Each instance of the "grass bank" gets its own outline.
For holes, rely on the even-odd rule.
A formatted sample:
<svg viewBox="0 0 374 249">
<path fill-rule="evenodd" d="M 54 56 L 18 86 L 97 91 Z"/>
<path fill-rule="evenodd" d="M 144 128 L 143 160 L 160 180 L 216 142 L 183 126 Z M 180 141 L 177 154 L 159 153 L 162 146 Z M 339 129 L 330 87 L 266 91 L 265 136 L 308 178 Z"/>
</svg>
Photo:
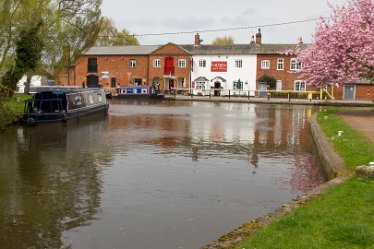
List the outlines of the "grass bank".
<svg viewBox="0 0 374 249">
<path fill-rule="evenodd" d="M 4 129 L 5 128 L 9 125 L 18 121 L 21 116 L 23 112 L 24 106 L 24 100 L 30 98 L 30 95 L 22 94 L 14 94 L 12 98 L 10 99 L 0 99 L 0 129 Z"/>
<path fill-rule="evenodd" d="M 339 249 L 344 248 L 361 249 L 367 249 L 374 248 L 374 180 L 367 180 L 356 177 L 352 178 L 337 186 L 329 190 L 321 196 L 309 202 L 280 219 L 276 220 L 263 229 L 256 232 L 248 239 L 235 248 L 240 249 L 266 248 L 288 249 L 319 248 Z M 357 166 L 362 165 L 374 160 L 374 144 L 363 135 L 353 129 L 340 118 L 333 109 L 319 114 L 317 119 L 322 129 L 330 139 L 337 153 L 341 155 L 347 168 L 353 169 Z M 344 136 L 338 136 L 336 132 L 340 130 L 344 131 Z"/>
</svg>

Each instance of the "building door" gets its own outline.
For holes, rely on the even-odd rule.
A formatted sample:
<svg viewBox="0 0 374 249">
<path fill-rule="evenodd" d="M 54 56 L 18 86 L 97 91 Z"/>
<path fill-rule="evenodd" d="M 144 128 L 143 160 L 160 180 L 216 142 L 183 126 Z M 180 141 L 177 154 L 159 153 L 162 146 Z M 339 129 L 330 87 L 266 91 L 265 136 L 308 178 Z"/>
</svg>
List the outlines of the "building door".
<svg viewBox="0 0 374 249">
<path fill-rule="evenodd" d="M 355 98 L 355 85 L 344 85 L 344 95 L 343 99 L 346 100 L 354 100 Z"/>
<path fill-rule="evenodd" d="M 260 83 L 260 89 L 259 96 L 261 97 L 265 97 L 267 89 L 267 83 Z"/>
<path fill-rule="evenodd" d="M 214 84 L 214 96 L 220 96 L 221 83 L 218 81 L 217 80 Z"/>
<path fill-rule="evenodd" d="M 98 76 L 94 75 L 90 75 L 88 76 L 87 77 L 87 87 L 89 87 L 98 88 L 99 86 L 99 80 Z"/>
<path fill-rule="evenodd" d="M 169 89 L 171 90 L 175 89 L 174 86 L 174 79 L 169 79 Z"/>
</svg>

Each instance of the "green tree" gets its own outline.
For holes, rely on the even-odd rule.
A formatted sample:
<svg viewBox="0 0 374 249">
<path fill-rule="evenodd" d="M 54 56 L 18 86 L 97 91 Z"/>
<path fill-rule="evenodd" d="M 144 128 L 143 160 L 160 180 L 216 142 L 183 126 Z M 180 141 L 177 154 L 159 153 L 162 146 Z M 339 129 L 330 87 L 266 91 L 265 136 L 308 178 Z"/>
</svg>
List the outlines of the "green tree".
<svg viewBox="0 0 374 249">
<path fill-rule="evenodd" d="M 51 0 L 50 6 L 52 13 L 48 18 L 49 18 L 51 24 L 48 29 L 49 35 L 47 36 L 46 55 L 44 59 L 47 65 L 44 69 L 44 74 L 53 79 L 57 79 L 62 72 L 69 69 L 76 61 L 79 58 L 83 51 L 94 45 L 98 37 L 100 31 L 101 9 L 102 0 Z"/>
<path fill-rule="evenodd" d="M 5 75 L 3 79 L 3 84 L 9 88 L 14 91 L 17 83 L 23 75 L 32 72 L 37 68 L 39 64 L 41 59 L 41 55 L 43 48 L 43 43 L 39 33 L 42 26 L 41 20 L 37 25 L 26 28 L 20 32 L 18 40 L 16 42 L 16 48 L 15 65 L 8 70 Z M 26 86 L 26 92 L 28 92 L 28 86 Z"/>
<path fill-rule="evenodd" d="M 119 32 L 115 26 L 114 21 L 111 19 L 106 17 L 102 17 L 101 21 L 100 32 L 97 40 L 95 45 L 98 46 L 113 46 L 134 45 L 138 45 L 139 43 L 137 39 L 133 36 L 129 34 L 129 32 L 125 29 Z"/>
<path fill-rule="evenodd" d="M 233 45 L 234 43 L 234 39 L 230 36 L 225 36 L 223 37 L 219 37 L 215 38 L 212 42 L 212 45 Z"/>
<path fill-rule="evenodd" d="M 2 0 L 0 3 L 0 34 L 1 32 L 0 41 L 0 73 L 7 69 L 11 66 L 12 56 L 12 48 L 14 47 L 17 30 L 13 28 L 13 23 L 15 23 L 17 18 L 17 14 L 19 9 L 21 5 L 21 1 L 11 0 Z"/>
</svg>

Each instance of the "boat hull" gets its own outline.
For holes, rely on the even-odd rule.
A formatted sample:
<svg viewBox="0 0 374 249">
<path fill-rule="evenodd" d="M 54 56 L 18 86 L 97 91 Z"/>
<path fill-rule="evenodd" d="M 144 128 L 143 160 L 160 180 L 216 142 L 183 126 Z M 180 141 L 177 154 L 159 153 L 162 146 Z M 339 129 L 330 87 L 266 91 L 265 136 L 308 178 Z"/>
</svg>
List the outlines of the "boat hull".
<svg viewBox="0 0 374 249">
<path fill-rule="evenodd" d="M 102 105 L 100 106 L 87 108 L 79 110 L 80 109 L 67 112 L 53 113 L 32 113 L 24 114 L 22 118 L 22 121 L 30 125 L 32 125 L 38 123 L 60 122 L 66 122 L 69 120 L 79 118 L 88 115 L 92 115 L 98 113 L 107 113 L 108 111 L 109 105 Z"/>
</svg>

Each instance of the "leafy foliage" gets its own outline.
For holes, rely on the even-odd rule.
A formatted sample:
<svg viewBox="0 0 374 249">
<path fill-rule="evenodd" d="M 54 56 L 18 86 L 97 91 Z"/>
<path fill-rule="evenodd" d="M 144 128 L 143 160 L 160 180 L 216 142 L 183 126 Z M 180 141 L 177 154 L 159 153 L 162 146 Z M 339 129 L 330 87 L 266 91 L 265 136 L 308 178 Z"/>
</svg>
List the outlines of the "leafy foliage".
<svg viewBox="0 0 374 249">
<path fill-rule="evenodd" d="M 331 20 L 322 18 L 317 27 L 313 40 L 313 44 L 303 51 L 299 52 L 298 59 L 303 65 L 302 69 L 300 70 L 301 74 L 309 83 L 318 87 L 324 87 L 328 85 L 334 85 L 338 86 L 343 84 L 356 82 L 361 78 L 365 78 L 374 83 L 374 3 L 370 0 L 355 0 L 349 2 L 348 6 L 330 6 L 333 12 Z"/>
<path fill-rule="evenodd" d="M 258 81 L 259 82 L 263 82 L 267 83 L 270 87 L 270 89 L 275 89 L 276 85 L 276 79 L 273 77 L 265 74 L 259 78 Z"/>
<path fill-rule="evenodd" d="M 233 45 L 234 43 L 234 39 L 230 36 L 225 36 L 223 37 L 219 37 L 215 38 L 212 42 L 212 45 Z"/>
<path fill-rule="evenodd" d="M 15 68 L 16 60 L 16 42 L 22 34 L 22 30 L 27 29 L 30 25 L 35 27 L 35 20 L 42 20 L 43 24 L 40 28 L 39 32 L 40 38 L 43 42 L 43 47 L 41 61 L 34 70 L 38 74 L 47 76 L 49 78 L 56 79 L 60 72 L 68 68 L 76 61 L 84 50 L 94 45 L 100 31 L 101 7 L 102 0 L 15 0 L 2 0 L 0 3 L 1 16 L 0 14 L 0 31 L 3 35 L 0 39 L 0 71 L 10 71 L 11 68 Z M 7 78 L 14 78 L 12 77 L 8 74 Z M 14 71 L 13 75 L 18 72 Z"/>
<path fill-rule="evenodd" d="M 22 76 L 27 73 L 32 72 L 37 68 L 41 58 L 41 54 L 43 47 L 43 43 L 39 35 L 39 31 L 42 25 L 40 21 L 37 25 L 25 28 L 19 33 L 19 38 L 16 42 L 16 51 L 15 66 L 8 70 L 2 80 L 4 85 L 10 88 L 11 91 L 14 91 L 17 83 Z"/>
<path fill-rule="evenodd" d="M 101 22 L 101 27 L 99 35 L 95 45 L 98 46 L 113 46 L 134 45 L 138 45 L 139 43 L 137 39 L 133 36 L 129 34 L 129 32 L 125 29 L 119 32 L 115 26 L 113 20 L 110 20 L 112 19 L 106 17 L 102 17 Z"/>
</svg>

